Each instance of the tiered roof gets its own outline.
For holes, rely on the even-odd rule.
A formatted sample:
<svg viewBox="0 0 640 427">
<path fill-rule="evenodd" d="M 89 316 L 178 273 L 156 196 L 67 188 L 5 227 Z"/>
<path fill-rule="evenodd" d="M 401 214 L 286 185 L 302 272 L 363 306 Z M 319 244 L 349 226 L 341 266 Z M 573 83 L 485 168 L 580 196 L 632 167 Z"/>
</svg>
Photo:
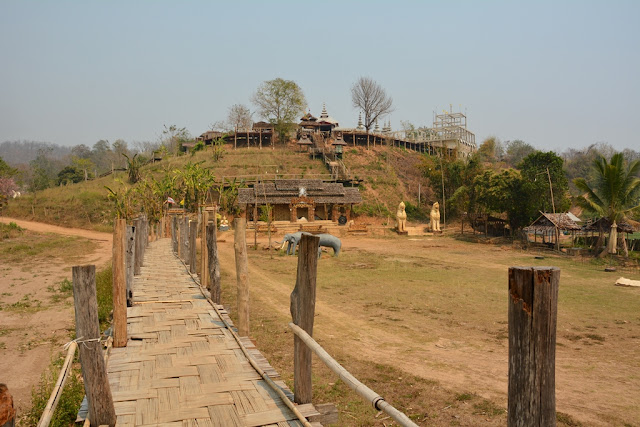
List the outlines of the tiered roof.
<svg viewBox="0 0 640 427">
<path fill-rule="evenodd" d="M 300 197 L 301 194 L 306 194 L 306 197 L 313 199 L 316 203 L 323 204 L 329 203 L 336 204 L 345 204 L 362 203 L 362 198 L 358 189 L 354 187 L 344 187 L 341 183 L 324 182 L 320 180 L 300 179 L 293 180 L 278 180 L 274 182 L 262 182 L 258 183 L 252 188 L 244 188 L 238 190 L 238 203 L 243 204 L 289 204 L 293 198 Z"/>
</svg>

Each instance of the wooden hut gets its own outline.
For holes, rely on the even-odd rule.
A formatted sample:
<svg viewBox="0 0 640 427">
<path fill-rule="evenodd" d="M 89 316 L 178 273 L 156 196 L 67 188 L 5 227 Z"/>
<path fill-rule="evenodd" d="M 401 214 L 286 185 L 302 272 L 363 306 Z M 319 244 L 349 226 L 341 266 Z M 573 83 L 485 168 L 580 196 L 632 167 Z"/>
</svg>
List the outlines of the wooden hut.
<svg viewBox="0 0 640 427">
<path fill-rule="evenodd" d="M 526 234 L 533 233 L 534 235 L 534 242 L 537 242 L 537 235 L 542 235 L 543 243 L 553 244 L 558 246 L 559 232 L 570 232 L 573 238 L 574 233 L 581 230 L 581 227 L 565 213 L 546 213 L 540 212 L 541 214 L 532 224 L 525 228 Z M 544 238 L 548 236 L 548 241 Z"/>
<path fill-rule="evenodd" d="M 340 183 L 324 182 L 320 180 L 297 179 L 295 180 L 277 180 L 273 182 L 259 182 L 251 188 L 238 189 L 238 202 L 248 221 L 258 219 L 260 206 L 270 205 L 272 208 L 271 213 L 273 221 L 286 221 L 294 223 L 304 218 L 310 222 L 317 220 L 329 220 L 343 225 L 350 220 L 353 205 L 363 202 L 357 187 L 345 187 Z"/>
</svg>

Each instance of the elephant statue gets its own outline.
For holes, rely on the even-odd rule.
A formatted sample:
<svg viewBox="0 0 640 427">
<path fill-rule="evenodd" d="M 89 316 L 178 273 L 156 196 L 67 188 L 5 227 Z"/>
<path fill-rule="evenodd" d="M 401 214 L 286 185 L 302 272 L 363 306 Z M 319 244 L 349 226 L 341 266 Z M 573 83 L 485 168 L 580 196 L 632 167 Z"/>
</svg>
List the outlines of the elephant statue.
<svg viewBox="0 0 640 427">
<path fill-rule="evenodd" d="M 276 244 L 281 244 L 283 245 L 287 244 L 286 255 L 295 255 L 296 249 L 302 236 L 303 232 L 296 232 L 292 233 L 285 234 L 281 242 L 276 242 Z"/>
<path fill-rule="evenodd" d="M 341 240 L 337 237 L 326 233 L 315 235 L 320 238 L 319 242 L 318 255 L 320 258 L 321 252 L 321 247 L 331 247 L 334 251 L 334 256 L 338 256 L 341 249 Z M 303 232 L 297 232 L 295 233 L 290 233 L 286 234 L 281 242 L 276 242 L 276 244 L 288 244 L 286 252 L 289 255 L 295 255 L 296 250 L 301 238 L 303 234 L 312 235 L 311 233 Z"/>
<path fill-rule="evenodd" d="M 315 235 L 320 238 L 319 244 L 319 257 L 321 253 L 320 248 L 323 247 L 329 247 L 333 248 L 334 252 L 334 256 L 338 256 L 341 249 L 341 240 L 337 237 L 330 234 L 325 233 Z"/>
</svg>

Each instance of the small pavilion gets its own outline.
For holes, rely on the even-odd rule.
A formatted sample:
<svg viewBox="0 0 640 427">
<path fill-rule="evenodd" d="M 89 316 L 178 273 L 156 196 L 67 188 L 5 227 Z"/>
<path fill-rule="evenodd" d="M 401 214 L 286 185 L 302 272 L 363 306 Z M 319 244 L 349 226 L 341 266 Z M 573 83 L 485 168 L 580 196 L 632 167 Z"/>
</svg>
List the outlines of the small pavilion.
<svg viewBox="0 0 640 427">
<path fill-rule="evenodd" d="M 273 221 L 287 221 L 293 223 L 301 221 L 329 220 L 342 225 L 346 224 L 351 218 L 353 204 L 354 205 L 362 202 L 362 197 L 357 187 L 345 187 L 342 183 L 325 182 L 321 180 L 299 179 L 292 180 L 280 180 L 256 183 L 252 188 L 243 188 L 238 190 L 238 203 L 248 221 L 258 220 L 260 206 L 272 206 L 271 215 Z"/>
</svg>

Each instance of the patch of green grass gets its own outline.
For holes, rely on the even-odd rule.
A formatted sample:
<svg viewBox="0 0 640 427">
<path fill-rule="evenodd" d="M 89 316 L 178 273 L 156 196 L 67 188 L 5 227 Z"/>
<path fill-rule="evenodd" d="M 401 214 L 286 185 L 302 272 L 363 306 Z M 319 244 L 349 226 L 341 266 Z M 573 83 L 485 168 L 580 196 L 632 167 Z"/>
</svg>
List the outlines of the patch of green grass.
<svg viewBox="0 0 640 427">
<path fill-rule="evenodd" d="M 7 239 L 14 238 L 22 234 L 24 229 L 20 227 L 14 222 L 10 222 L 9 224 L 0 223 L 0 241 Z"/>
<path fill-rule="evenodd" d="M 502 415 L 507 411 L 504 409 L 499 407 L 489 400 L 483 399 L 482 401 L 473 405 L 474 409 L 474 414 L 486 415 L 491 416 L 498 416 Z"/>
<path fill-rule="evenodd" d="M 576 420 L 568 414 L 560 412 L 556 412 L 556 419 L 559 424 L 571 427 L 581 427 L 583 424 Z"/>
<path fill-rule="evenodd" d="M 110 314 L 113 309 L 112 271 L 111 265 L 106 268 L 96 273 L 96 285 L 98 308 L 98 315 L 101 327 L 101 330 L 105 330 L 109 321 Z"/>
<path fill-rule="evenodd" d="M 462 394 L 457 394 L 455 398 L 456 401 L 469 401 L 473 399 L 475 395 L 472 393 L 460 393 Z"/>
<path fill-rule="evenodd" d="M 50 424 L 51 427 L 66 427 L 74 423 L 84 395 L 84 385 L 80 378 L 80 365 L 77 358 L 72 366 L 72 370 L 63 390 L 57 407 Z M 32 389 L 32 405 L 29 411 L 25 415 L 25 425 L 37 425 L 52 392 L 64 361 L 64 357 L 61 356 L 52 361 L 48 369 L 41 377 L 39 384 Z"/>
</svg>

